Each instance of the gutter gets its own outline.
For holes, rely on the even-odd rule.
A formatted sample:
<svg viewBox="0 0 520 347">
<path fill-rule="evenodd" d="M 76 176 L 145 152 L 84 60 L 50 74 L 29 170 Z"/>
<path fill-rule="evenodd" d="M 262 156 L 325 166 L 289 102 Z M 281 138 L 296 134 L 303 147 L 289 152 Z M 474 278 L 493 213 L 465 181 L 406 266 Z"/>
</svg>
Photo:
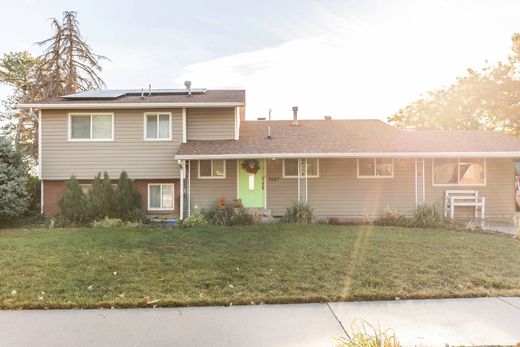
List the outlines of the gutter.
<svg viewBox="0 0 520 347">
<path fill-rule="evenodd" d="M 179 108 L 188 107 L 192 108 L 215 107 L 238 107 L 245 106 L 245 102 L 196 102 L 170 103 L 154 102 L 152 103 L 53 103 L 55 104 L 47 103 L 33 103 L 17 104 L 16 107 L 20 109 L 26 108 L 47 109 L 127 109 L 134 108 L 140 109 L 153 108 Z"/>
<path fill-rule="evenodd" d="M 218 159 L 244 159 L 242 158 L 257 159 L 296 158 L 360 158 L 367 157 L 390 158 L 457 158 L 461 157 L 470 158 L 520 158 L 520 151 L 473 152 L 468 152 L 460 151 L 458 152 L 364 152 L 350 153 L 346 152 L 326 153 L 253 153 L 231 154 L 192 154 L 176 154 L 174 159 L 183 160 L 195 160 Z"/>
</svg>

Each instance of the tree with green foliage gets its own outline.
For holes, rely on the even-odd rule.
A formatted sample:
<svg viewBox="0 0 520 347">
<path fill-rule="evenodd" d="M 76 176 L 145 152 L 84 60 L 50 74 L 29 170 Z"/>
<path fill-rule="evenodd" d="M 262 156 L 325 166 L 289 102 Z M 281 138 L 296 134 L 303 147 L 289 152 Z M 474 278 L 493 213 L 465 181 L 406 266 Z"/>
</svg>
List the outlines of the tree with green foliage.
<svg viewBox="0 0 520 347">
<path fill-rule="evenodd" d="M 66 181 L 64 193 L 58 203 L 58 204 L 61 209 L 61 215 L 69 222 L 79 225 L 83 224 L 89 221 L 88 206 L 88 200 L 75 176 L 71 176 L 71 178 Z"/>
<path fill-rule="evenodd" d="M 140 193 L 136 189 L 133 181 L 129 179 L 127 172 L 123 170 L 120 175 L 117 186 L 115 192 L 114 200 L 114 204 L 116 211 L 116 216 L 121 219 L 125 221 L 134 219 L 137 215 L 142 214 L 141 207 L 141 197 Z"/>
<path fill-rule="evenodd" d="M 30 202 L 30 197 L 27 191 L 27 168 L 22 159 L 20 152 L 15 149 L 7 138 L 0 136 L 0 222 L 6 222 L 21 215 L 26 212 Z"/>
<path fill-rule="evenodd" d="M 105 171 L 102 176 L 100 171 L 96 176 L 93 181 L 90 189 L 88 195 L 90 214 L 96 221 L 107 217 L 115 217 L 116 213 L 115 198 L 115 192 L 110 178 L 107 172 Z"/>
<path fill-rule="evenodd" d="M 506 62 L 500 62 L 486 67 L 480 71 L 468 68 L 467 75 L 457 78 L 456 82 L 447 87 L 428 92 L 426 96 L 411 103 L 390 117 L 389 121 L 398 127 L 431 130 L 475 130 L 498 131 L 520 135 L 520 33 L 512 36 L 512 54 L 508 57 Z"/>
</svg>

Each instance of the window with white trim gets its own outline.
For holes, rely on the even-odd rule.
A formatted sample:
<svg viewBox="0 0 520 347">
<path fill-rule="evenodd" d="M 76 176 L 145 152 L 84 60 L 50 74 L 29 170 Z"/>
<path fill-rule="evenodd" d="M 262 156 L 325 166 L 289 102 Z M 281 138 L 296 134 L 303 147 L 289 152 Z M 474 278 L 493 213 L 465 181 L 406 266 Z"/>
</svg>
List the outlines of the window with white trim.
<svg viewBox="0 0 520 347">
<path fill-rule="evenodd" d="M 225 160 L 199 160 L 198 171 L 198 178 L 210 179 L 213 178 L 226 178 L 226 165 Z"/>
<path fill-rule="evenodd" d="M 390 178 L 394 177 L 394 164 L 392 158 L 359 158 L 357 161 L 357 178 Z"/>
<path fill-rule="evenodd" d="M 168 184 L 148 184 L 148 210 L 174 210 L 174 184 Z"/>
<path fill-rule="evenodd" d="M 433 159 L 433 185 L 446 186 L 465 186 L 486 185 L 486 163 L 484 158 L 439 158 L 437 159 Z"/>
<path fill-rule="evenodd" d="M 159 141 L 161 140 L 165 141 L 167 140 L 171 140 L 171 113 L 145 113 L 144 130 L 145 140 Z"/>
<path fill-rule="evenodd" d="M 113 114 L 101 114 L 98 113 L 94 114 L 69 114 L 69 141 L 105 141 L 114 139 L 114 123 Z"/>
<path fill-rule="evenodd" d="M 319 159 L 315 158 L 302 159 L 283 159 L 283 178 L 298 178 L 298 166 L 300 169 L 300 177 L 306 177 L 312 178 L 319 177 Z"/>
</svg>

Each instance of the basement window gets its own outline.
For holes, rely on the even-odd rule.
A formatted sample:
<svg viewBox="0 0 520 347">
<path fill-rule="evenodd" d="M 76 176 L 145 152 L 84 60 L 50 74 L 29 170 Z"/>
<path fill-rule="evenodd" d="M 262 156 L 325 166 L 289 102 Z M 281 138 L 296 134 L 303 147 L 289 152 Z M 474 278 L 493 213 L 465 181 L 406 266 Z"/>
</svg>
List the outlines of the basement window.
<svg viewBox="0 0 520 347">
<path fill-rule="evenodd" d="M 174 210 L 174 184 L 148 184 L 148 210 L 162 210 L 166 211 L 170 210 Z"/>
</svg>

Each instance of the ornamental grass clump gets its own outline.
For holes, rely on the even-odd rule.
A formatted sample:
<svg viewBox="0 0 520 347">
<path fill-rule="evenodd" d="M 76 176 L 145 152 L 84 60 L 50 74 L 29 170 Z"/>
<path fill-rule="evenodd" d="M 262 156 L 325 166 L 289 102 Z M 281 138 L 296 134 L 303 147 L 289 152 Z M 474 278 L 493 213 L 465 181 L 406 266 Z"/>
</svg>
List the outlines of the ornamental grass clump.
<svg viewBox="0 0 520 347">
<path fill-rule="evenodd" d="M 425 204 L 418 205 L 415 211 L 412 223 L 414 227 L 427 228 L 434 228 L 439 227 L 443 225 L 443 216 L 437 203 L 431 204 Z"/>
<path fill-rule="evenodd" d="M 314 210 L 309 203 L 295 201 L 291 206 L 286 208 L 286 211 L 283 218 L 283 221 L 288 224 L 308 224 L 313 223 L 315 218 L 314 214 Z"/>
</svg>

